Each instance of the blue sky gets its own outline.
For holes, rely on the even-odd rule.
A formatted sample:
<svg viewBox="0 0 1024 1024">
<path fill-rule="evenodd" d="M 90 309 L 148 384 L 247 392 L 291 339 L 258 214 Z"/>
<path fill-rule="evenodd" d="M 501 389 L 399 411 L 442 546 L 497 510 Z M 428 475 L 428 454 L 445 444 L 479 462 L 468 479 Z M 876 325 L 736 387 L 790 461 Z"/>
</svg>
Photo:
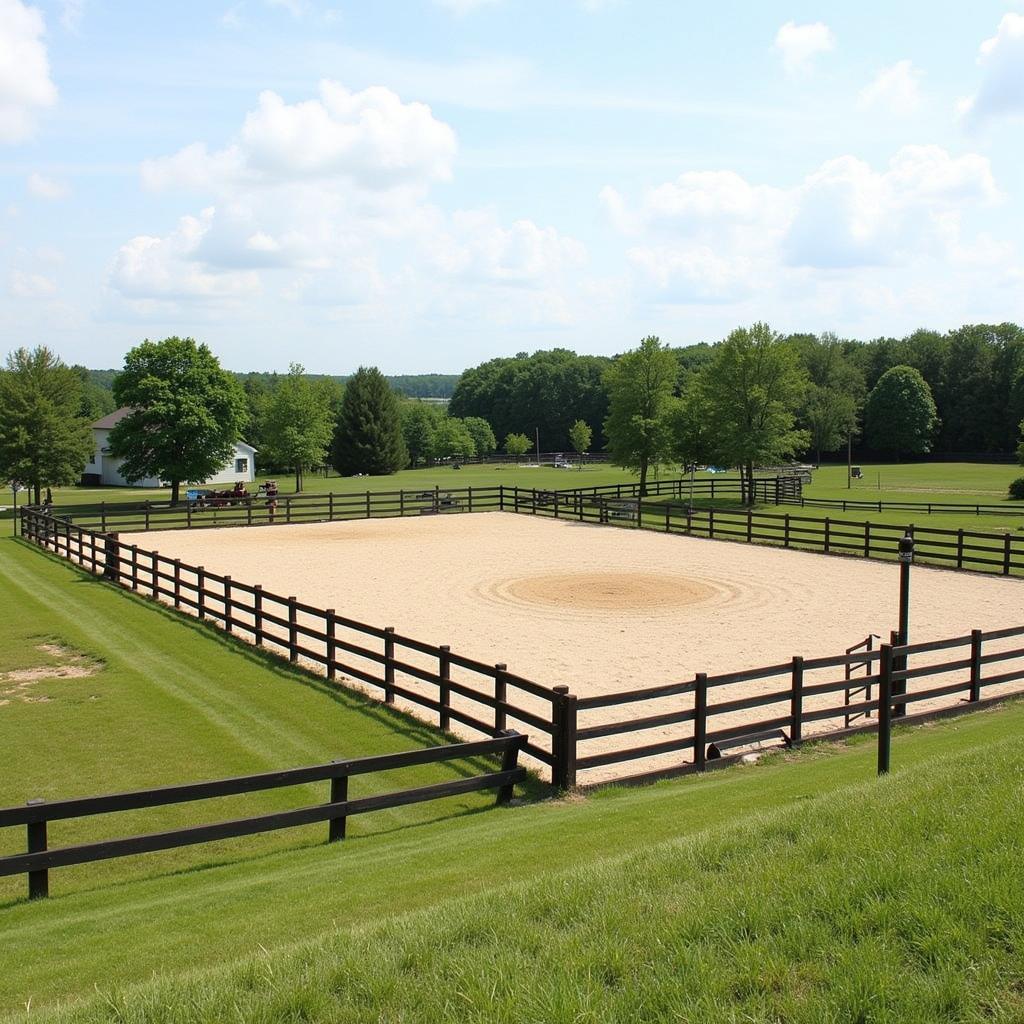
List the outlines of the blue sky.
<svg viewBox="0 0 1024 1024">
<path fill-rule="evenodd" d="M 620 352 L 651 332 L 676 345 L 718 339 L 737 325 L 764 318 L 779 330 L 826 330 L 861 338 L 978 321 L 1024 320 L 1024 2 L 644 3 L 634 0 L 406 0 L 385 3 L 297 0 L 154 3 L 105 0 L 0 0 L 0 321 L 5 348 L 47 343 L 70 361 L 114 367 L 136 341 L 179 333 L 207 341 L 231 369 L 283 369 L 295 359 L 312 371 L 341 373 L 369 363 L 391 372 L 454 372 L 489 357 L 557 345 L 595 353 Z"/>
</svg>

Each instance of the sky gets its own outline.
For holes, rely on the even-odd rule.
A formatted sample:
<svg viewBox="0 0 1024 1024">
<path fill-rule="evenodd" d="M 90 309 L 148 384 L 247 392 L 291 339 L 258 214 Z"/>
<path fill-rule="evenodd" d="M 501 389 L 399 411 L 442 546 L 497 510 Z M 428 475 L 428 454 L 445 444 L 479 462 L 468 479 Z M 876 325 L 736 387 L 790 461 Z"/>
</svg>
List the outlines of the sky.
<svg viewBox="0 0 1024 1024">
<path fill-rule="evenodd" d="M 650 333 L 675 346 L 720 339 L 737 326 L 764 320 L 778 331 L 827 331 L 861 339 L 978 322 L 1024 321 L 1024 0 L 839 2 L 573 0 L 192 0 L 0 0 L 0 352 L 45 343 L 71 362 L 118 368 L 126 350 L 146 337 L 190 336 L 207 343 L 230 370 L 283 370 L 296 361 L 312 372 L 341 374 L 372 364 L 389 373 L 456 372 L 494 356 L 554 347 L 601 355 L 624 351 Z"/>
</svg>

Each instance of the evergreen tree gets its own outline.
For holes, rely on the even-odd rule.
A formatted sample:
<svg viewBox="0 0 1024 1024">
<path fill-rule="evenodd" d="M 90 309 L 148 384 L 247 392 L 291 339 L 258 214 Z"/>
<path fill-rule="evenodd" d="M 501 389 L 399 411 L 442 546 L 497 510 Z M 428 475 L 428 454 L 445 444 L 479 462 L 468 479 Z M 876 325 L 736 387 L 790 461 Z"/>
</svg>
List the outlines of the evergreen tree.
<svg viewBox="0 0 1024 1024">
<path fill-rule="evenodd" d="M 68 485 L 78 482 L 93 448 L 93 439 L 88 420 L 81 415 L 83 399 L 82 378 L 46 347 L 38 347 L 31 351 L 21 348 L 8 355 L 5 369 L 0 370 L 0 479 L 31 485 L 35 504 L 40 503 L 42 487 Z"/>
<path fill-rule="evenodd" d="M 235 442 L 240 438 L 247 419 L 245 395 L 235 376 L 223 369 L 207 345 L 199 345 L 191 338 L 170 337 L 159 342 L 145 341 L 126 353 L 124 369 L 116 376 L 112 389 L 117 406 L 132 408 L 132 412 L 113 427 L 108 438 L 112 455 L 122 459 L 121 474 L 130 481 L 153 476 L 171 482 L 171 504 L 179 502 L 180 482 L 199 483 L 216 474 L 233 455 Z"/>
<path fill-rule="evenodd" d="M 385 378 L 377 368 L 360 367 L 358 371 L 346 384 L 332 446 L 332 464 L 341 475 L 388 475 L 407 465 L 408 457 L 401 427 L 398 399 Z"/>
</svg>

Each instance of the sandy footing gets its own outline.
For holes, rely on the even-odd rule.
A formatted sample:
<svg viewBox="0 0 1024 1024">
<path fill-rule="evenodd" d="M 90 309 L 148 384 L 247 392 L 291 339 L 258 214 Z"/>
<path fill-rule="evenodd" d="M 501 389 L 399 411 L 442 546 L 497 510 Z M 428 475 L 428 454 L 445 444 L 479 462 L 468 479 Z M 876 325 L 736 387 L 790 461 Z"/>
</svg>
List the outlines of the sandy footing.
<svg viewBox="0 0 1024 1024">
<path fill-rule="evenodd" d="M 378 627 L 394 626 L 397 632 L 489 664 L 505 662 L 509 671 L 548 686 L 563 684 L 580 697 L 687 680 L 697 672 L 719 674 L 783 662 L 798 654 L 808 658 L 836 655 L 874 633 L 886 640 L 897 623 L 898 567 L 892 564 L 500 513 L 488 513 L 258 528 L 234 528 L 123 535 L 121 540 L 286 596 Z M 919 567 L 913 569 L 911 642 L 926 641 L 1024 623 L 1024 581 Z M 580 727 L 656 714 L 691 705 L 686 694 L 670 706 L 663 700 L 590 711 L 581 716 Z M 688 724 L 584 743 L 581 755 L 687 735 Z M 616 769 L 592 769 L 581 781 L 657 768 L 685 760 L 678 755 L 634 762 Z M 783 677 L 775 682 L 731 685 L 722 700 L 789 686 Z M 435 660 L 402 650 L 399 658 L 436 671 Z M 482 677 L 453 672 L 453 678 L 474 686 L 494 686 Z M 831 669 L 806 684 L 843 678 L 842 669 Z M 544 702 L 533 699 L 523 706 L 547 717 Z M 842 694 L 832 694 L 825 707 L 842 703 Z M 766 710 L 763 717 L 784 712 L 781 705 Z"/>
</svg>

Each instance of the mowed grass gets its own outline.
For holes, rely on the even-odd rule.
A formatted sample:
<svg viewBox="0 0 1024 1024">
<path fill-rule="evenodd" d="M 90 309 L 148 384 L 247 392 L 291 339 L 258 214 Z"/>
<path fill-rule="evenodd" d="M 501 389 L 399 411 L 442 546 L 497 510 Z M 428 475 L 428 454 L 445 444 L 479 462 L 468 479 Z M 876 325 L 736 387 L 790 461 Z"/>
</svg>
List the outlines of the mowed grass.
<svg viewBox="0 0 1024 1024">
<path fill-rule="evenodd" d="M 248 774 L 444 743 L 441 733 L 366 698 L 302 672 L 163 607 L 118 590 L 16 540 L 0 540 L 0 697 L 0 806 L 14 806 L 33 798 L 59 799 Z M 326 824 L 53 871 L 51 887 L 56 896 L 77 893 L 134 880 L 324 843 Z M 167 829 L 323 802 L 329 793 L 327 782 L 261 793 L 54 823 L 48 828 L 51 847 Z M 494 804 L 493 794 L 480 793 L 353 818 L 349 828 L 354 836 L 384 833 L 427 821 L 476 811 Z M 421 785 L 479 771 L 480 764 L 460 763 L 399 770 L 352 781 L 351 796 Z M 25 851 L 25 828 L 0 829 L 0 855 Z M 24 877 L 0 878 L 0 908 L 24 898 Z M 84 670 L 76 677 L 58 678 L 60 667 Z M 39 678 L 27 680 L 9 673 L 35 669 Z"/>
<path fill-rule="evenodd" d="M 818 747 L 761 764 L 634 791 L 610 790 L 583 800 L 536 804 L 353 844 L 337 857 L 306 850 L 288 866 L 279 854 L 260 863 L 247 880 L 233 867 L 178 880 L 178 901 L 166 883 L 135 884 L 111 891 L 102 907 L 93 894 L 19 908 L 5 931 L 13 946 L 47 949 L 35 970 L 32 1020 L 87 1022 L 454 1022 L 742 1021 L 747 1022 L 1004 1022 L 1024 1020 L 1024 868 L 1019 853 L 1024 814 L 1022 794 L 1024 709 L 1017 706 L 936 726 L 896 732 L 893 775 L 875 779 L 872 744 Z M 232 936 L 247 926 L 249 953 L 236 963 L 210 966 L 222 957 L 226 915 Z M 148 962 L 157 938 L 171 948 L 158 976 L 140 985 L 123 984 Z M 57 1011 L 37 998 L 74 986 L 86 999 Z M 96 956 L 120 949 L 93 993 Z M 23 969 L 3 978 L 9 997 L 24 981 Z M 188 937 L 189 955 L 173 951 L 173 934 Z M 281 926 L 306 907 L 303 929 Z M 300 938 L 288 948 L 273 941 Z"/>
</svg>

